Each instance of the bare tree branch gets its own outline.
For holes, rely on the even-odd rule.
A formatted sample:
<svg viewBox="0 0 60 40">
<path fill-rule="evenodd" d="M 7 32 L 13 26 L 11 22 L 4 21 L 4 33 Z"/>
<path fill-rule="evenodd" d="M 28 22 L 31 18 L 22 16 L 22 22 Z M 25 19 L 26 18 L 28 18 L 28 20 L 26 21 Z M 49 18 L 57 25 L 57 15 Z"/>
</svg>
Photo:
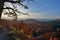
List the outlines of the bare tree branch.
<svg viewBox="0 0 60 40">
<path fill-rule="evenodd" d="M 11 0 L 5 0 L 5 2 L 17 3 L 20 3 L 22 1 L 20 0 L 16 1 L 18 0 L 15 1 Z"/>
<path fill-rule="evenodd" d="M 28 9 L 28 6 L 26 6 L 21 3 L 19 3 L 20 5 L 27 9 Z"/>
</svg>

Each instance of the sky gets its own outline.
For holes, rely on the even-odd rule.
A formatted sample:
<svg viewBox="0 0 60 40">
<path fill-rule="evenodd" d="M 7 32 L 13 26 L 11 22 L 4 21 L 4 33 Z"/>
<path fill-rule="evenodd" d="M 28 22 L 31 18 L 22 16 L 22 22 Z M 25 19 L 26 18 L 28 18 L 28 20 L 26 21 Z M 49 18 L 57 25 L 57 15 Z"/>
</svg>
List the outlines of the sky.
<svg viewBox="0 0 60 40">
<path fill-rule="evenodd" d="M 28 6 L 30 7 L 29 11 L 32 13 L 38 14 L 37 15 L 38 18 L 53 18 L 57 19 L 60 18 L 60 0 L 34 0 L 37 2 L 33 3 L 32 3 Z M 40 14 L 40 17 L 39 16 Z"/>
<path fill-rule="evenodd" d="M 28 1 L 25 1 L 24 4 L 28 5 L 29 9 L 27 10 L 24 9 L 24 10 L 21 10 L 21 11 L 23 11 L 23 12 L 28 12 L 30 14 L 30 17 L 26 15 L 22 15 L 17 18 L 41 18 L 41 19 L 60 19 L 60 0 L 35 0 L 35 2 L 28 2 Z M 18 9 L 21 9 L 21 7 L 19 6 Z M 10 5 L 11 6 L 11 5 Z M 20 7 L 20 8 L 19 8 Z M 20 10 L 19 10 L 20 11 Z"/>
</svg>

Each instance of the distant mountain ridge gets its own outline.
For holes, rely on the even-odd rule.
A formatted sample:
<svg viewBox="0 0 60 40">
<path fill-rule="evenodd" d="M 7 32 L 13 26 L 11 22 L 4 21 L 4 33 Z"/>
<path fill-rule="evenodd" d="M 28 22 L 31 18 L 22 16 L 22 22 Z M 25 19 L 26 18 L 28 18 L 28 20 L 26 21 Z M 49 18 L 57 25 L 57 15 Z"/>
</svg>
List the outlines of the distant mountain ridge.
<svg viewBox="0 0 60 40">
<path fill-rule="evenodd" d="M 39 19 L 35 18 L 37 19 L 19 19 L 21 20 L 25 20 L 29 21 L 27 20 L 32 21 L 40 21 L 45 22 L 43 21 L 48 21 L 57 20 L 55 19 Z"/>
</svg>

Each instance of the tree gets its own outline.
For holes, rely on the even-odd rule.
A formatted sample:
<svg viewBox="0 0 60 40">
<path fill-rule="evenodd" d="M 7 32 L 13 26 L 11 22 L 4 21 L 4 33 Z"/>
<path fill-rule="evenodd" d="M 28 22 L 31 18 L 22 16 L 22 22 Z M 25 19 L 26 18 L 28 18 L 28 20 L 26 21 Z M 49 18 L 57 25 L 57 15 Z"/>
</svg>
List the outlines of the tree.
<svg viewBox="0 0 60 40">
<path fill-rule="evenodd" d="M 2 9 L 3 11 L 4 0 L 1 1 L 1 0 L 0 1 L 0 18 L 1 20 Z"/>
<path fill-rule="evenodd" d="M 29 9 L 28 8 L 26 5 L 22 4 L 24 1 L 27 1 L 25 0 L 14 0 L 16 1 L 12 0 L 0 0 L 0 20 L 1 18 L 1 17 L 3 9 L 9 9 L 7 10 L 11 9 L 13 12 L 8 11 L 10 12 L 8 13 L 4 13 L 7 14 L 8 14 L 9 17 L 12 17 L 9 15 L 15 16 L 15 19 L 17 19 L 17 15 L 16 12 L 19 13 L 23 14 L 24 15 L 28 15 L 28 13 L 25 13 L 25 14 L 22 12 L 20 12 L 16 10 L 14 10 L 15 6 L 14 7 L 13 3 L 17 3 L 24 7 L 25 9 Z M 6 8 L 3 8 L 5 2 L 9 2 L 12 3 L 12 4 L 14 8 L 8 7 L 6 5 Z M 27 0 L 29 1 L 34 1 L 32 0 Z"/>
</svg>

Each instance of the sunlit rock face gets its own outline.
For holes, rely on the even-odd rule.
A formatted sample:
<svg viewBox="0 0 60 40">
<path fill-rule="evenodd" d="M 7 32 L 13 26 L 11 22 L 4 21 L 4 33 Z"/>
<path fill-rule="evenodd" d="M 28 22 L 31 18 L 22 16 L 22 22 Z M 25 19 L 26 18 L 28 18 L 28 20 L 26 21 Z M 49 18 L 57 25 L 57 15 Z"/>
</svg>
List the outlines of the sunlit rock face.
<svg viewBox="0 0 60 40">
<path fill-rule="evenodd" d="M 12 21 L 9 21 L 9 20 L 0 20 L 0 36 L 4 36 L 4 37 L 2 37 L 2 38 L 0 37 L 1 39 L 5 39 L 6 38 L 6 40 L 12 38 L 12 39 L 15 39 L 16 38 L 17 39 L 18 38 L 18 39 L 27 40 L 29 39 L 29 40 L 35 40 L 36 39 L 36 40 L 43 40 L 46 39 L 46 40 L 50 39 L 51 36 L 53 36 L 53 37 L 58 37 L 59 38 L 60 36 L 59 35 L 60 35 L 60 32 L 59 31 L 60 29 L 59 28 L 60 28 L 60 26 L 58 21 L 55 22 L 55 21 L 51 21 L 51 22 L 40 22 L 35 20 L 31 20 L 31 21 L 30 20 L 20 20 L 20 21 L 17 21 L 17 20 L 12 20 Z M 12 37 L 13 35 L 14 37 Z M 56 24 L 58 24 L 56 25 Z M 54 38 L 54 39 L 56 39 Z M 26 21 L 26 22 L 25 22 Z M 30 21 L 30 22 L 29 21 Z M 32 22 L 33 21 L 33 22 Z M 34 31 L 34 32 L 33 32 Z M 8 34 L 9 34 L 9 35 Z"/>
<path fill-rule="evenodd" d="M 27 40 L 30 39 L 30 40 L 34 40 L 31 28 L 29 27 L 30 26 L 22 21 L 16 21 L 15 19 L 14 21 L 6 21 L 6 20 L 1 20 L 1 23 L 0 23 L 2 26 L 1 30 L 2 32 L 0 36 L 6 36 L 6 40 L 10 38 L 10 36 L 7 36 L 10 31 L 13 31 L 13 32 L 19 38 L 19 37 L 22 37 L 23 40 Z M 2 37 L 3 40 L 5 37 Z M 21 36 L 21 35 L 23 35 Z M 1 27 L 1 26 L 0 27 Z M 22 33 L 22 34 L 21 33 Z M 2 35 L 3 34 L 3 35 Z"/>
</svg>

